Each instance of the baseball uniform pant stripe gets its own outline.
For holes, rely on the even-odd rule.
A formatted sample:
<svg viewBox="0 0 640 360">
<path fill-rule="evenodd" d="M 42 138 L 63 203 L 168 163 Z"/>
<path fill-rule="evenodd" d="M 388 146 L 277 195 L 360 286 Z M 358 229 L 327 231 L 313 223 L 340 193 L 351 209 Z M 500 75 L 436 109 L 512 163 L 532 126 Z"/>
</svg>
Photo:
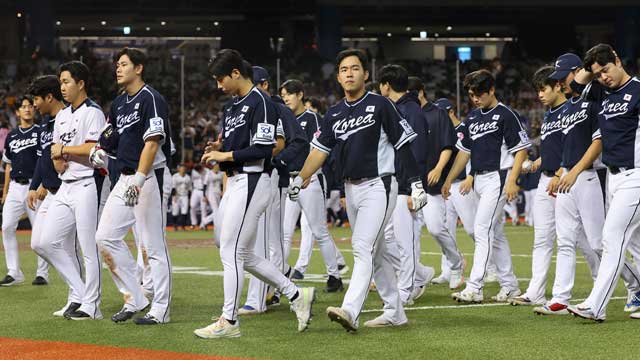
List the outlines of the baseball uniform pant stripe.
<svg viewBox="0 0 640 360">
<path fill-rule="evenodd" d="M 161 201 L 162 201 L 161 210 L 163 212 L 161 221 L 162 241 L 165 259 L 167 265 L 168 285 L 167 292 L 168 304 L 161 320 L 164 321 L 169 321 L 169 310 L 172 299 L 172 265 L 168 250 L 168 246 L 166 240 L 166 198 L 164 192 L 165 171 L 169 170 L 165 168 L 155 169 L 155 174 L 158 186 L 159 193 Z M 153 279 L 152 272 L 150 277 Z"/>
</svg>

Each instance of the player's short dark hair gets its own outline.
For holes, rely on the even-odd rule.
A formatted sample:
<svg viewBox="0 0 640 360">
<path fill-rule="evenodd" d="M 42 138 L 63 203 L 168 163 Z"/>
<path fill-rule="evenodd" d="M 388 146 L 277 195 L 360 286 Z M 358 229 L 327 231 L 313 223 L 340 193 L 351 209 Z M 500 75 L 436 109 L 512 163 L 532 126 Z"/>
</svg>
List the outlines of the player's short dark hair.
<svg viewBox="0 0 640 360">
<path fill-rule="evenodd" d="M 14 105 L 14 110 L 17 111 L 18 111 L 24 101 L 28 101 L 32 106 L 34 104 L 33 99 L 31 96 L 27 95 L 20 95 L 22 96 L 18 96 L 16 101 Z"/>
<path fill-rule="evenodd" d="M 246 72 L 246 78 L 247 78 L 253 82 L 253 75 L 254 73 L 252 64 L 248 61 L 243 59 L 242 63 L 245 69 L 244 69 Z"/>
<path fill-rule="evenodd" d="M 222 77 L 231 75 L 234 69 L 237 69 L 243 77 L 251 79 L 251 66 L 247 67 L 244 63 L 244 59 L 241 54 L 241 53 L 233 49 L 223 49 L 209 62 L 208 69 L 209 73 L 214 77 Z"/>
<path fill-rule="evenodd" d="M 380 91 L 379 87 L 379 83 L 375 81 L 371 81 L 366 83 L 365 84 L 365 91 L 376 93 L 378 94 Z"/>
<path fill-rule="evenodd" d="M 393 64 L 383 66 L 380 71 L 379 80 L 380 84 L 389 84 L 394 91 L 403 93 L 407 91 L 408 87 L 408 74 L 407 70 L 403 67 L 399 65 Z"/>
<path fill-rule="evenodd" d="M 491 73 L 488 70 L 482 69 L 470 73 L 465 76 L 464 80 L 463 85 L 466 91 L 471 91 L 473 94 L 478 95 L 485 93 L 488 93 L 491 88 L 495 88 L 495 79 Z"/>
<path fill-rule="evenodd" d="M 308 102 L 310 102 L 312 107 L 313 107 L 318 110 L 318 112 L 322 113 L 323 111 L 323 106 L 322 102 L 319 98 L 312 96 L 307 98 L 303 101 Z"/>
<path fill-rule="evenodd" d="M 50 93 L 55 99 L 59 101 L 63 101 L 63 97 L 61 93 L 59 78 L 54 75 L 44 75 L 39 77 L 38 77 L 32 81 L 27 90 L 27 93 L 32 96 L 38 96 L 44 98 Z"/>
<path fill-rule="evenodd" d="M 303 82 L 297 79 L 290 79 L 286 81 L 280 86 L 279 93 L 283 89 L 287 91 L 287 93 L 292 94 L 297 94 L 301 93 L 304 94 L 304 87 Z"/>
<path fill-rule="evenodd" d="M 421 91 L 426 92 L 425 89 L 424 83 L 421 78 L 420 78 L 416 76 L 409 76 L 408 79 L 408 90 L 411 91 L 417 91 L 417 92 Z"/>
<path fill-rule="evenodd" d="M 614 50 L 610 45 L 601 43 L 595 46 L 588 50 L 583 61 L 584 67 L 587 71 L 591 72 L 591 66 L 595 63 L 599 64 L 600 66 L 604 66 L 609 63 L 615 63 L 616 58 L 616 54 Z"/>
<path fill-rule="evenodd" d="M 124 47 L 119 51 L 115 60 L 118 61 L 122 56 L 126 55 L 130 60 L 134 66 L 143 65 L 143 75 L 144 73 L 144 67 L 147 61 L 147 56 L 142 50 L 128 47 Z"/>
<path fill-rule="evenodd" d="M 338 53 L 336 60 L 336 71 L 338 70 L 341 63 L 345 58 L 352 56 L 356 56 L 359 60 L 363 69 L 364 70 L 369 71 L 369 61 L 367 55 L 362 50 L 358 49 L 347 49 Z"/>
<path fill-rule="evenodd" d="M 538 91 L 543 90 L 547 85 L 552 88 L 560 82 L 555 79 L 549 77 L 556 69 L 552 66 L 543 66 L 535 72 L 532 78 L 531 82 L 535 90 Z"/>
<path fill-rule="evenodd" d="M 85 91 L 89 86 L 89 78 L 90 72 L 88 67 L 83 62 L 77 61 L 73 61 L 61 64 L 58 69 L 58 75 L 59 77 L 63 71 L 68 71 L 77 84 L 80 80 L 84 81 L 85 87 Z"/>
</svg>

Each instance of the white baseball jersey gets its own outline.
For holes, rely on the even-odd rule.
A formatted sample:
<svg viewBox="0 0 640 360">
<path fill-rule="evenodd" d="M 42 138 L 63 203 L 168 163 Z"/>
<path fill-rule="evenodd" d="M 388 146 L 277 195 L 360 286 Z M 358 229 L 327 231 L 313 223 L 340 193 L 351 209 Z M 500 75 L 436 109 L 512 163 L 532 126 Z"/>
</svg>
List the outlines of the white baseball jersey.
<svg viewBox="0 0 640 360">
<path fill-rule="evenodd" d="M 53 134 L 53 143 L 60 144 L 67 146 L 77 146 L 82 145 L 88 142 L 97 142 L 100 134 L 100 130 L 104 127 L 106 121 L 105 116 L 101 108 L 94 102 L 87 98 L 78 108 L 74 110 L 69 106 L 59 112 L 56 117 Z M 65 180 L 74 180 L 92 176 L 94 175 L 94 169 L 91 165 L 88 156 L 81 159 L 77 157 L 72 157 L 69 162 L 69 167 L 64 173 L 59 175 L 60 179 Z"/>
<path fill-rule="evenodd" d="M 183 177 L 179 173 L 175 173 L 172 178 L 173 189 L 175 189 L 178 196 L 188 196 L 188 192 L 192 190 L 192 184 L 190 176 L 185 174 Z"/>
<path fill-rule="evenodd" d="M 209 191 L 216 193 L 221 193 L 222 188 L 223 174 L 221 171 L 216 172 L 208 169 L 204 177 L 204 183 Z"/>
<path fill-rule="evenodd" d="M 204 176 L 199 172 L 194 169 L 191 173 L 191 177 L 192 181 L 193 189 L 198 190 L 203 190 L 204 188 Z"/>
</svg>

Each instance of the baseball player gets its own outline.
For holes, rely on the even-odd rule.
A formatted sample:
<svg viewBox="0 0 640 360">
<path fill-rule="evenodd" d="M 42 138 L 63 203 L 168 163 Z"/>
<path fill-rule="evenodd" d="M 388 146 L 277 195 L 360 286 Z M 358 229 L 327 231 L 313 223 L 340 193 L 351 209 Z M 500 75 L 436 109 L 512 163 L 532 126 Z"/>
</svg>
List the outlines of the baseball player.
<svg viewBox="0 0 640 360">
<path fill-rule="evenodd" d="M 173 195 L 172 196 L 172 215 L 174 218 L 174 226 L 176 231 L 178 230 L 178 226 L 182 226 L 183 230 L 187 230 L 185 228 L 187 220 L 187 214 L 189 210 L 189 195 L 193 188 L 193 184 L 190 176 L 186 172 L 186 167 L 184 164 L 180 164 L 177 173 L 173 175 L 172 180 Z"/>
<path fill-rule="evenodd" d="M 84 63 L 73 61 L 59 66 L 59 76 L 63 98 L 71 105 L 58 112 L 54 124 L 52 144 L 50 150 L 54 166 L 62 182 L 59 189 L 53 198 L 44 221 L 42 232 L 49 238 L 40 247 L 41 254 L 50 264 L 56 268 L 71 289 L 73 302 L 67 306 L 64 317 L 75 320 L 101 319 L 102 315 L 99 308 L 101 297 L 101 262 L 95 237 L 98 218 L 98 210 L 104 177 L 97 175 L 89 161 L 89 154 L 98 138 L 100 130 L 105 124 L 105 118 L 101 108 L 87 97 L 89 70 Z M 85 275 L 83 280 L 77 261 L 73 243 L 74 233 L 82 250 Z"/>
<path fill-rule="evenodd" d="M 204 193 L 205 188 L 204 179 L 205 172 L 203 166 L 198 164 L 194 166 L 191 172 L 192 190 L 190 198 L 190 207 L 191 227 L 192 231 L 196 226 L 201 225 L 206 213 L 206 205 Z M 200 215 L 200 222 L 198 222 L 198 212 Z"/>
<path fill-rule="evenodd" d="M 321 168 L 312 177 L 307 187 L 300 191 L 299 201 L 286 200 L 283 230 L 286 244 L 290 244 L 298 217 L 302 211 L 307 226 L 300 227 L 304 232 L 300 246 L 300 255 L 293 270 L 303 275 L 308 265 L 308 254 L 313 246 L 313 240 L 316 238 L 325 264 L 328 276 L 326 292 L 335 292 L 343 290 L 343 286 L 337 262 L 336 245 L 328 230 L 326 219 L 326 194 L 327 184 Z M 285 82 L 280 88 L 280 93 L 286 105 L 291 109 L 300 125 L 304 131 L 309 142 L 319 135 L 324 125 L 323 120 L 317 113 L 305 109 L 303 104 L 304 92 L 304 87 L 301 81 L 292 79 Z M 297 175 L 297 171 L 293 170 L 292 175 Z M 301 157 L 306 159 L 306 153 Z"/>
<path fill-rule="evenodd" d="M 407 181 L 406 173 L 396 157 L 396 177 L 398 181 L 398 197 L 392 217 L 387 227 L 392 227 L 394 231 L 385 231 L 385 241 L 395 241 L 398 252 L 399 267 L 398 276 L 398 287 L 403 304 L 411 304 L 417 298 L 421 297 L 434 275 L 434 269 L 423 265 L 419 262 L 420 256 L 416 249 L 419 245 L 421 232 L 420 225 L 414 227 L 416 214 L 412 214 L 410 200 L 410 185 Z M 416 138 L 411 144 L 411 149 L 417 161 L 418 171 L 421 177 L 425 177 L 427 170 L 427 160 L 428 156 L 427 139 L 429 131 L 428 124 L 421 110 L 416 92 L 408 92 L 408 75 L 406 70 L 398 65 L 386 65 L 380 71 L 380 77 L 379 88 L 380 94 L 392 100 L 416 133 Z"/>
<path fill-rule="evenodd" d="M 36 218 L 32 228 L 31 243 L 32 249 L 41 256 L 45 253 L 46 245 L 51 239 L 43 234 L 44 221 L 55 196 L 61 185 L 61 181 L 51 159 L 51 152 L 50 148 L 53 138 L 53 131 L 56 117 L 65 107 L 60 87 L 59 78 L 55 75 L 47 75 L 36 78 L 30 85 L 28 92 L 34 99 L 34 106 L 43 117 L 44 121 L 40 125 L 40 130 L 38 146 L 38 158 L 34 175 L 29 189 L 28 204 L 31 209 L 36 211 Z M 70 234 L 70 239 L 61 243 L 70 254 L 69 259 L 73 259 L 72 264 L 80 272 L 82 267 L 75 234 Z M 53 316 L 62 317 L 73 302 L 72 310 L 78 309 L 83 299 L 75 292 L 69 292 L 67 302 L 60 310 L 54 312 Z"/>
<path fill-rule="evenodd" d="M 139 242 L 144 245 L 148 258 L 153 286 L 153 299 L 148 313 L 133 320 L 136 325 L 154 325 L 169 322 L 171 298 L 171 264 L 164 235 L 165 227 L 162 211 L 162 194 L 165 164 L 171 155 L 170 134 L 168 119 L 168 107 L 163 97 L 143 80 L 146 55 L 138 49 L 123 48 L 118 54 L 116 65 L 117 84 L 125 89 L 113 102 L 109 114 L 110 122 L 100 136 L 100 142 L 92 149 L 91 162 L 95 167 L 104 166 L 104 159 L 109 152 L 116 156 L 116 169 L 121 174 L 108 198 L 96 232 L 96 240 L 117 287 L 124 297 L 125 304 L 122 309 L 111 317 L 112 322 L 124 322 L 149 305 L 137 276 L 137 265 L 123 239 L 134 224 Z"/>
<path fill-rule="evenodd" d="M 201 228 L 205 228 L 207 224 L 213 223 L 215 217 L 218 211 L 222 194 L 222 185 L 224 174 L 220 170 L 219 165 L 215 164 L 211 169 L 207 169 L 204 177 L 205 189 L 205 198 L 207 203 L 211 209 L 211 213 L 202 219 Z"/>
<path fill-rule="evenodd" d="M 16 103 L 16 114 L 19 120 L 19 126 L 12 130 L 7 136 L 2 160 L 5 164 L 5 176 L 2 197 L 2 236 L 8 273 L 4 279 L 0 281 L 0 286 L 10 286 L 19 284 L 24 282 L 24 275 L 20 267 L 18 246 L 16 232 L 21 215 L 26 213 L 33 228 L 35 221 L 35 211 L 27 206 L 27 200 L 30 182 L 34 175 L 39 149 L 39 126 L 34 125 L 34 106 L 33 99 L 28 96 L 21 96 Z M 38 266 L 33 285 L 47 285 L 48 275 L 48 265 L 42 258 L 38 256 Z"/>
<path fill-rule="evenodd" d="M 426 199 L 413 154 L 408 144 L 415 138 L 416 134 L 391 101 L 381 96 L 365 91 L 364 84 L 368 77 L 368 59 L 361 50 L 348 49 L 339 53 L 336 60 L 337 79 L 346 94 L 344 100 L 333 106 L 327 111 L 325 130 L 311 142 L 312 149 L 300 173 L 292 182 L 289 189 L 290 199 L 296 200 L 302 187 L 322 165 L 332 150 L 340 152 L 338 161 L 344 178 L 347 210 L 353 231 L 352 240 L 354 263 L 351 280 L 341 307 L 328 307 L 327 312 L 330 319 L 339 323 L 348 331 L 358 330 L 359 317 L 367 295 L 371 279 L 375 280 L 379 294 L 384 303 L 384 314 L 365 323 L 366 327 L 402 326 L 408 322 L 401 301 L 393 268 L 386 256 L 386 245 L 383 237 L 385 228 L 393 212 L 397 199 L 398 185 L 395 179 L 395 158 L 398 157 L 410 180 L 413 210 L 419 210 L 424 204 Z"/>
<path fill-rule="evenodd" d="M 474 229 L 475 246 L 473 266 L 466 287 L 463 291 L 452 294 L 452 298 L 460 302 L 473 303 L 483 301 L 483 281 L 488 263 L 495 252 L 494 260 L 499 274 L 501 290 L 493 299 L 500 302 L 507 302 L 512 298 L 521 294 L 512 267 L 511 256 L 508 243 L 501 233 L 503 225 L 502 214 L 505 202 L 516 197 L 519 189 L 516 183 L 523 162 L 526 158 L 528 149 L 531 145 L 517 115 L 508 107 L 498 101 L 495 96 L 495 78 L 485 69 L 466 74 L 464 84 L 476 108 L 467 117 L 467 133 L 458 139 L 457 146 L 460 151 L 457 155 L 453 166 L 442 188 L 443 195 L 448 199 L 452 181 L 460 175 L 470 157 L 473 177 L 463 182 L 460 189 L 462 195 L 474 190 L 478 197 L 478 210 L 475 218 Z"/>
<path fill-rule="evenodd" d="M 598 110 L 598 120 L 602 137 L 602 161 L 608 168 L 608 192 L 610 196 L 609 210 L 603 228 L 603 247 L 602 258 L 594 286 L 588 298 L 583 302 L 575 306 L 569 306 L 568 311 L 577 316 L 599 322 L 606 320 L 606 307 L 616 286 L 619 275 L 629 270 L 625 255 L 628 246 L 634 258 L 638 260 L 638 226 L 640 222 L 640 215 L 638 211 L 640 191 L 638 187 L 640 176 L 638 169 L 638 118 L 640 114 L 640 80 L 629 75 L 625 70 L 620 59 L 610 45 L 600 44 L 590 49 L 585 55 L 584 70 L 577 77 L 572 87 L 594 99 Z M 640 319 L 640 294 L 636 291 L 630 294 L 624 311 L 632 312 L 631 319 Z M 598 81 L 589 83 L 593 79 Z"/>
<path fill-rule="evenodd" d="M 269 161 L 275 142 L 276 127 L 278 122 L 275 108 L 265 94 L 253 86 L 250 66 L 246 65 L 240 53 L 231 49 L 222 49 L 209 64 L 209 71 L 223 91 L 234 97 L 223 107 L 222 133 L 219 141 L 209 145 L 202 159 L 204 163 L 216 161 L 227 174 L 227 186 L 222 199 L 224 210 L 219 212 L 216 222 L 216 243 L 220 244 L 220 253 L 224 274 L 224 302 L 222 314 L 213 324 L 194 331 L 197 336 L 203 338 L 224 338 L 241 336 L 237 311 L 244 281 L 244 269 L 278 290 L 290 300 L 291 308 L 296 314 L 298 321 L 298 331 L 307 330 L 315 294 L 314 288 L 298 288 L 284 275 L 280 269 L 267 260 L 255 254 L 256 234 L 260 217 L 270 204 L 270 179 L 264 164 Z"/>
</svg>

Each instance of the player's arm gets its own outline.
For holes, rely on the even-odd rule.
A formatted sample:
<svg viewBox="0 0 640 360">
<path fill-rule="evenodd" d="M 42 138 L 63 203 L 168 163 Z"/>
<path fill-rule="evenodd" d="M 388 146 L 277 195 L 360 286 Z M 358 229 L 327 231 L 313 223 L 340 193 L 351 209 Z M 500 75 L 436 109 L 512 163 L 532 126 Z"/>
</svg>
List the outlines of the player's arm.
<svg viewBox="0 0 640 360">
<path fill-rule="evenodd" d="M 510 173 L 505 186 L 505 193 L 509 202 L 516 198 L 520 187 L 516 184 L 521 171 L 523 162 L 527 159 L 528 155 L 527 153 L 527 149 L 523 149 L 517 151 L 514 155 L 514 162 Z"/>
<path fill-rule="evenodd" d="M 599 138 L 593 140 L 591 144 L 583 156 L 577 164 L 570 169 L 567 173 L 560 177 L 557 187 L 557 191 L 562 193 L 568 192 L 575 182 L 578 176 L 585 170 L 591 167 L 593 163 L 600 155 L 602 151 L 602 140 Z"/>
<path fill-rule="evenodd" d="M 81 145 L 73 146 L 65 146 L 62 144 L 53 144 L 51 149 L 52 153 L 52 158 L 58 159 L 65 155 L 67 155 L 80 158 L 84 158 L 88 157 L 91 150 L 95 146 L 96 141 L 90 141 L 92 142 L 87 142 Z"/>
<path fill-rule="evenodd" d="M 470 158 L 470 153 L 463 151 L 459 151 L 449 172 L 446 178 L 442 187 L 441 192 L 446 201 L 450 195 L 450 191 L 451 185 L 454 179 L 456 179 L 465 168 Z M 473 176 L 469 175 L 465 181 L 465 183 L 472 185 L 473 183 Z M 465 186 L 463 190 L 461 185 L 461 193 L 465 189 L 471 186 Z"/>
<path fill-rule="evenodd" d="M 142 174 L 146 177 L 151 170 L 157 152 L 160 147 L 159 143 L 162 139 L 162 136 L 157 135 L 146 139 L 140 158 L 138 165 L 137 172 Z"/>
<path fill-rule="evenodd" d="M 278 155 L 285 147 L 285 139 L 281 137 L 277 137 L 276 139 L 276 143 L 273 149 L 272 150 L 272 157 L 274 157 Z"/>
</svg>

